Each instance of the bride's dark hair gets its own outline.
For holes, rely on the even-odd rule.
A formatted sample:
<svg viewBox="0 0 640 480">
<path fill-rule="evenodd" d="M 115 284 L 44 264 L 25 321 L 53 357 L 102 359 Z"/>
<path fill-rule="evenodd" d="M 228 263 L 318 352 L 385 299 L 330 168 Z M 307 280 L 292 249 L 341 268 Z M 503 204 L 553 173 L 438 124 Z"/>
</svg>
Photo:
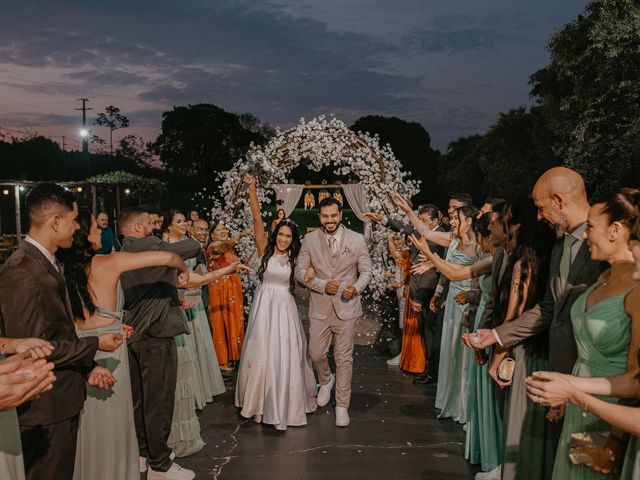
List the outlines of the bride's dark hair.
<svg viewBox="0 0 640 480">
<path fill-rule="evenodd" d="M 277 238 L 279 232 L 282 227 L 289 227 L 292 233 L 292 242 L 287 251 L 291 267 L 290 282 L 290 291 L 293 296 L 295 288 L 295 263 L 301 248 L 301 242 L 299 236 L 297 224 L 288 219 L 282 219 L 276 226 L 270 237 L 258 271 L 258 277 L 262 282 L 264 273 L 267 267 L 269 259 L 274 255 Z"/>
<path fill-rule="evenodd" d="M 75 318 L 85 320 L 84 309 L 92 316 L 95 312 L 95 306 L 88 285 L 88 278 L 87 271 L 95 254 L 94 248 L 88 238 L 92 223 L 92 213 L 87 209 L 81 207 L 77 218 L 80 228 L 75 232 L 72 246 L 67 249 L 60 249 L 56 252 L 56 256 L 63 265 L 65 283 L 68 291 L 73 314 Z"/>
</svg>

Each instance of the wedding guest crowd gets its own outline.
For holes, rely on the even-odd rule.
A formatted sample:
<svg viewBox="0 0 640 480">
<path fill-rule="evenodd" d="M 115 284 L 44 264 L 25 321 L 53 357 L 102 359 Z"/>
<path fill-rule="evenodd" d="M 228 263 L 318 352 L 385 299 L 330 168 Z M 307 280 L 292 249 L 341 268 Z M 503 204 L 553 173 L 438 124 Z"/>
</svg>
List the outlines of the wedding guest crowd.
<svg viewBox="0 0 640 480">
<path fill-rule="evenodd" d="M 570 169 L 558 166 L 542 174 L 530 195 L 512 199 L 488 199 L 479 211 L 472 207 L 468 195 L 453 195 L 449 211 L 451 233 L 435 233 L 432 225 L 401 196 L 394 194 L 395 203 L 406 215 L 407 223 L 392 229 L 405 232 L 420 255 L 412 255 L 411 273 L 433 270 L 441 279 L 432 299 L 431 307 L 438 312 L 440 299 L 444 297 L 436 402 L 441 418 L 450 418 L 464 425 L 466 433 L 465 458 L 482 468 L 476 479 L 569 479 L 640 478 L 637 400 L 640 396 L 639 366 L 640 340 L 640 190 L 626 187 L 590 205 L 582 176 Z M 393 223 L 373 212 L 368 218 L 391 227 Z M 434 243 L 447 247 L 446 255 L 433 250 Z M 425 372 L 429 369 L 430 353 L 427 347 Z M 403 339 L 408 334 L 404 324 Z"/>
<path fill-rule="evenodd" d="M 336 426 L 348 427 L 355 325 L 362 314 L 361 296 L 371 277 L 371 261 L 364 237 L 342 225 L 342 201 L 328 193 L 319 199 L 319 228 L 302 240 L 297 225 L 280 210 L 266 229 L 254 176 L 244 178 L 254 229 L 232 233 L 220 219 L 206 220 L 196 211 L 159 211 L 146 206 L 124 208 L 117 217 L 119 244 L 104 212 L 94 217 L 71 192 L 55 184 L 40 184 L 27 196 L 28 236 L 0 269 L 0 479 L 140 479 L 193 479 L 195 474 L 174 461 L 204 447 L 197 413 L 226 390 L 225 383 L 237 370 L 234 402 L 242 416 L 281 430 L 307 424 L 307 415 L 329 403 L 332 389 L 336 388 Z M 542 174 L 531 191 L 517 198 L 489 198 L 477 209 L 466 192 L 451 195 L 446 216 L 432 204 L 416 207 L 395 191 L 391 196 L 401 215 L 364 213 L 365 219 L 387 229 L 392 271 L 386 273 L 400 310 L 401 350 L 386 365 L 403 370 L 417 386 L 435 384 L 435 405 L 441 419 L 451 419 L 466 431 L 465 458 L 481 470 L 475 479 L 640 479 L 640 201 L 640 189 L 622 188 L 590 205 L 583 178 L 570 168 L 555 167 Z M 249 269 L 240 263 L 236 248 L 240 240 L 253 242 L 258 283 L 246 318 L 241 274 Z M 300 321 L 293 290 L 301 284 L 311 289 L 309 342 Z M 333 374 L 327 356 L 333 340 L 336 368 Z"/>
<path fill-rule="evenodd" d="M 145 470 L 149 479 L 192 479 L 196 474 L 175 464 L 174 457 L 192 454 L 204 445 L 195 411 L 225 391 L 214 348 L 214 342 L 200 294 L 204 286 L 247 268 L 236 262 L 207 273 L 202 244 L 190 237 L 183 214 L 174 210 L 163 215 L 144 206 L 121 210 L 118 224 L 123 237 L 122 251 L 114 252 L 113 235 L 106 235 L 108 218 L 103 212 L 96 218 L 78 203 L 74 194 L 55 184 L 41 184 L 33 189 L 26 200 L 30 226 L 27 237 L 0 270 L 0 356 L 8 356 L 0 361 L 0 479 L 138 479 Z M 202 270 L 196 273 L 199 257 Z"/>
</svg>

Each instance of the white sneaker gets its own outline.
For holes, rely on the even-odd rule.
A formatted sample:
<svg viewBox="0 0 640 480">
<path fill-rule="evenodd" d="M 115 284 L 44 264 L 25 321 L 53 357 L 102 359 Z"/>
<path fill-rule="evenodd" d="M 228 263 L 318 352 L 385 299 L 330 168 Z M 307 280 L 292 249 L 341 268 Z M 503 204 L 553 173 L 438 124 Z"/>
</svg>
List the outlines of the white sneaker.
<svg viewBox="0 0 640 480">
<path fill-rule="evenodd" d="M 475 475 L 475 480 L 501 480 L 501 475 L 502 467 L 501 465 L 488 472 L 480 472 Z"/>
<path fill-rule="evenodd" d="M 174 462 L 169 470 L 165 472 L 156 471 L 150 468 L 147 476 L 147 480 L 191 480 L 195 478 L 195 472 L 181 467 L 176 463 Z"/>
<path fill-rule="evenodd" d="M 401 353 L 396 356 L 386 361 L 386 364 L 389 366 L 399 366 L 401 357 Z"/>
<path fill-rule="evenodd" d="M 147 472 L 148 468 L 148 460 L 146 457 L 140 456 L 139 459 L 139 469 L 140 473 L 144 473 Z M 174 460 L 176 456 L 174 451 L 172 451 L 169 457 L 172 461 Z"/>
<path fill-rule="evenodd" d="M 317 397 L 317 404 L 319 407 L 323 407 L 329 403 L 331 391 L 335 383 L 335 375 L 331 373 L 331 378 L 328 384 L 320 386 Z"/>
<path fill-rule="evenodd" d="M 347 408 L 343 407 L 336 407 L 335 409 L 336 421 L 336 426 L 341 427 L 345 427 L 349 425 L 350 421 L 350 417 L 349 417 Z"/>
</svg>

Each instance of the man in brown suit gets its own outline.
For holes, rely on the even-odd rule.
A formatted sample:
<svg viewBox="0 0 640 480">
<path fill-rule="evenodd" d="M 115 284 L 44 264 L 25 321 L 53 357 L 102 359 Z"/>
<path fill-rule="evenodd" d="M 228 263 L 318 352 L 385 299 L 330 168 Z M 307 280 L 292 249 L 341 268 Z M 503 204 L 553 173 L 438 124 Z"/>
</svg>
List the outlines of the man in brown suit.
<svg viewBox="0 0 640 480">
<path fill-rule="evenodd" d="M 3 324 L 2 329 L 9 338 L 38 337 L 48 340 L 53 346 L 53 352 L 48 358 L 55 366 L 54 372 L 57 379 L 52 390 L 20 406 L 18 411 L 27 479 L 73 479 L 79 413 L 85 401 L 85 378 L 92 385 L 107 389 L 116 382 L 107 369 L 93 366 L 96 350 L 112 351 L 122 344 L 122 336 L 113 333 L 79 339 L 75 335 L 74 320 L 63 277 L 59 271 L 54 254 L 58 248 L 69 248 L 72 244 L 74 233 L 79 227 L 77 221 L 78 207 L 73 194 L 55 184 L 42 184 L 33 189 L 26 201 L 30 224 L 29 234 L 0 270 L 0 312 Z"/>
</svg>

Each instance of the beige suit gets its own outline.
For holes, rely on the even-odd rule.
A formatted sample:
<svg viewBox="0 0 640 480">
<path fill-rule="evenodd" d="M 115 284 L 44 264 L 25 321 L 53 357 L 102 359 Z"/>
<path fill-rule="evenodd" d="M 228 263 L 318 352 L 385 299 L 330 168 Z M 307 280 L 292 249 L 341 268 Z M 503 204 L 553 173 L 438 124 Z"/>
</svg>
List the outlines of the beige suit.
<svg viewBox="0 0 640 480">
<path fill-rule="evenodd" d="M 315 278 L 307 285 L 311 290 L 309 310 L 310 324 L 309 352 L 321 384 L 329 383 L 331 373 L 327 357 L 332 338 L 335 334 L 334 356 L 336 363 L 336 400 L 337 406 L 348 408 L 350 403 L 354 336 L 356 322 L 362 316 L 361 293 L 371 279 L 371 260 L 364 237 L 360 234 L 341 226 L 343 230 L 342 239 L 336 250 L 336 254 L 331 253 L 327 236 L 320 228 L 306 235 L 297 262 L 295 273 L 297 280 L 303 283 L 306 271 L 311 265 L 315 271 Z M 339 291 L 334 295 L 325 294 L 326 283 L 333 278 L 340 281 Z M 354 286 L 358 293 L 350 300 L 342 299 L 342 292 L 349 285 Z"/>
</svg>

